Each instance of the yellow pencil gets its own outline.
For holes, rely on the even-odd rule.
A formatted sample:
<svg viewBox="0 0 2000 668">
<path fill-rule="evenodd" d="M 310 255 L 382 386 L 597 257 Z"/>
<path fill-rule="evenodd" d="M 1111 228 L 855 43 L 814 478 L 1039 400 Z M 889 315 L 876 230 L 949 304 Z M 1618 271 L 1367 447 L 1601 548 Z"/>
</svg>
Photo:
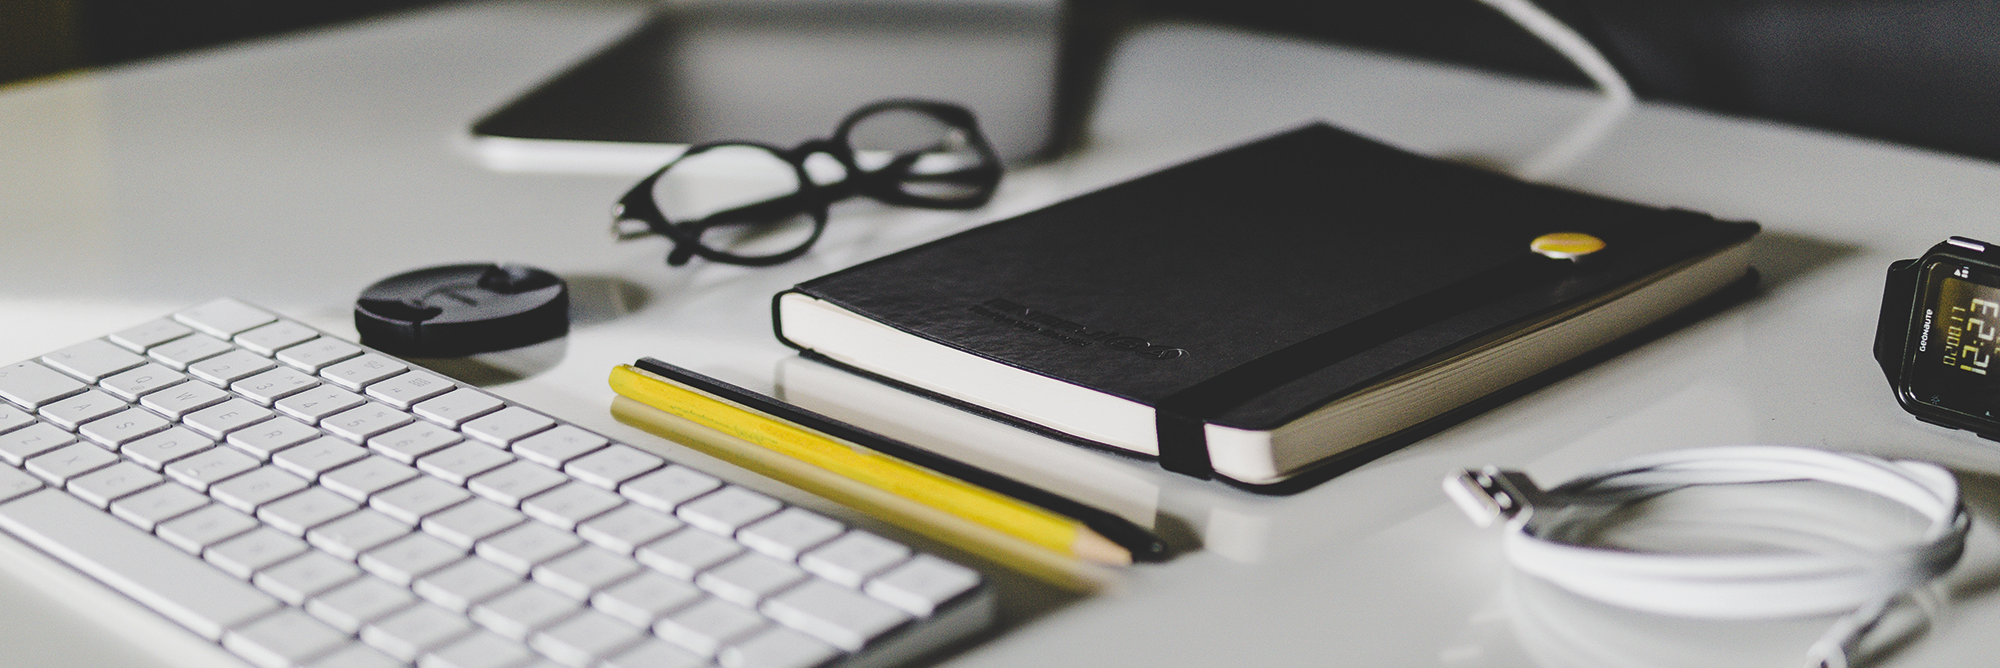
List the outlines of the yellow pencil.
<svg viewBox="0 0 2000 668">
<path fill-rule="evenodd" d="M 628 365 L 620 365 L 611 372 L 610 385 L 619 394 L 842 477 L 1065 555 L 1101 564 L 1131 564 L 1131 553 L 1078 521 L 991 491 L 738 406 Z"/>
</svg>

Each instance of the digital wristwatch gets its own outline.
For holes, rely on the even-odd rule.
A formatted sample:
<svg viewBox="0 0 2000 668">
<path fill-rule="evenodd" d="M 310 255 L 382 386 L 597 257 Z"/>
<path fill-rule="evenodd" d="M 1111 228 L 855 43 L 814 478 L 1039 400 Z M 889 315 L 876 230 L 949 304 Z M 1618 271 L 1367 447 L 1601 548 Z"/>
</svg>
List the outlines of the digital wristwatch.
<svg viewBox="0 0 2000 668">
<path fill-rule="evenodd" d="M 1902 407 L 1921 420 L 1949 428 L 1969 430 L 1987 439 L 2000 440 L 2000 360 L 1996 360 L 1996 336 L 2000 334 L 2000 247 L 1964 237 L 1953 237 L 1931 248 L 1921 258 L 1894 262 L 1888 270 L 1874 352 Z"/>
</svg>

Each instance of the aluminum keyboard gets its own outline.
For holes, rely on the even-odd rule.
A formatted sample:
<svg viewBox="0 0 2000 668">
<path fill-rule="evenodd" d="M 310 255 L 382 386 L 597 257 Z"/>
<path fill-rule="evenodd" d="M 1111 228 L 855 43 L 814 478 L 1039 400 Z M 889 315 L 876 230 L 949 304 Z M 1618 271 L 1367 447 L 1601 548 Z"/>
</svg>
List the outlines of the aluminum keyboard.
<svg viewBox="0 0 2000 668">
<path fill-rule="evenodd" d="M 894 663 L 977 631 L 991 621 L 992 598 L 977 572 L 658 457 L 240 302 L 225 298 L 0 369 L 0 528 L 257 666 L 504 668 L 551 665 L 622 668 L 701 666 L 793 668 Z"/>
</svg>

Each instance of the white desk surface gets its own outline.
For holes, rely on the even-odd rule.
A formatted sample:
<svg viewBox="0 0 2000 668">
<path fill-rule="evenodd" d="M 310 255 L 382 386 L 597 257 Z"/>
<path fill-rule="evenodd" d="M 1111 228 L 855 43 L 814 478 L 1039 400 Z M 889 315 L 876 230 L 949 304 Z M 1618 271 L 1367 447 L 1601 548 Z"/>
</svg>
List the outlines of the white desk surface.
<svg viewBox="0 0 2000 668">
<path fill-rule="evenodd" d="M 1420 152 L 1515 168 L 1548 149 L 1595 106 L 1589 93 L 1360 51 L 1210 28 L 1163 26 L 1134 35 L 1113 60 L 1083 153 L 1010 175 L 993 205 L 969 215 L 843 205 L 826 240 L 804 259 L 771 269 L 663 266 L 663 243 L 614 244 L 605 233 L 608 206 L 631 178 L 487 172 L 466 155 L 461 138 L 468 122 L 632 25 L 639 11 L 628 5 L 499 2 L 460 4 L 0 89 L 0 358 L 26 358 L 221 295 L 243 297 L 337 333 L 352 334 L 348 305 L 365 284 L 402 270 L 457 261 L 517 260 L 568 276 L 588 310 L 554 368 L 494 391 L 606 434 L 690 460 L 703 458 L 612 419 L 607 369 L 649 354 L 765 392 L 788 351 L 769 334 L 768 296 L 800 280 L 1309 120 L 1322 119 Z M 2000 459 L 1996 444 L 1915 422 L 1896 407 L 1869 354 L 1884 267 L 1953 234 L 2000 239 L 2000 165 L 1850 137 L 1648 103 L 1548 180 L 1574 189 L 1762 222 L 1756 262 L 1766 279 L 1755 297 L 1292 497 L 1269 498 L 1160 473 L 1152 465 L 1089 454 L 1208 546 L 1165 564 L 1130 567 L 1111 592 L 1065 601 L 1000 573 L 1010 628 L 945 660 L 953 665 L 1792 666 L 1830 619 L 1718 622 L 1652 617 L 1581 601 L 1511 577 L 1492 533 L 1472 528 L 1438 491 L 1448 470 L 1491 463 L 1521 468 L 1549 483 L 1635 453 L 1724 443 L 1790 444 L 1934 459 L 1963 472 L 1979 519 L 1972 549 L 1950 578 L 1951 600 L 1929 634 L 1891 660 L 1897 666 L 1988 665 L 2000 619 L 1994 529 Z M 214 658 L 162 632 L 106 633 L 146 617 L 48 583 L 46 565 L 9 541 L 0 588 L 0 665 L 210 665 Z"/>
</svg>

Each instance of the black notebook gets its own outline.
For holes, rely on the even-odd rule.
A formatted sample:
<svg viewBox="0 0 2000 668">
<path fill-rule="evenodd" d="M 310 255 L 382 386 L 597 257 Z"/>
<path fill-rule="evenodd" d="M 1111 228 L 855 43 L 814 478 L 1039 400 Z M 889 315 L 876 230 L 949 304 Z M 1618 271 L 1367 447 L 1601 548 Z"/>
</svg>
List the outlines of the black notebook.
<svg viewBox="0 0 2000 668">
<path fill-rule="evenodd" d="M 1170 471 L 1269 486 L 1389 439 L 1655 322 L 1745 277 L 1754 225 L 1581 194 L 1411 154 L 1323 125 L 1309 125 L 808 281 L 775 296 L 775 328 L 786 345 L 1033 427 L 1158 459 Z M 1603 240 L 1603 249 L 1576 259 L 1554 259 L 1530 250 L 1531 241 L 1551 233 L 1582 233 Z"/>
</svg>

